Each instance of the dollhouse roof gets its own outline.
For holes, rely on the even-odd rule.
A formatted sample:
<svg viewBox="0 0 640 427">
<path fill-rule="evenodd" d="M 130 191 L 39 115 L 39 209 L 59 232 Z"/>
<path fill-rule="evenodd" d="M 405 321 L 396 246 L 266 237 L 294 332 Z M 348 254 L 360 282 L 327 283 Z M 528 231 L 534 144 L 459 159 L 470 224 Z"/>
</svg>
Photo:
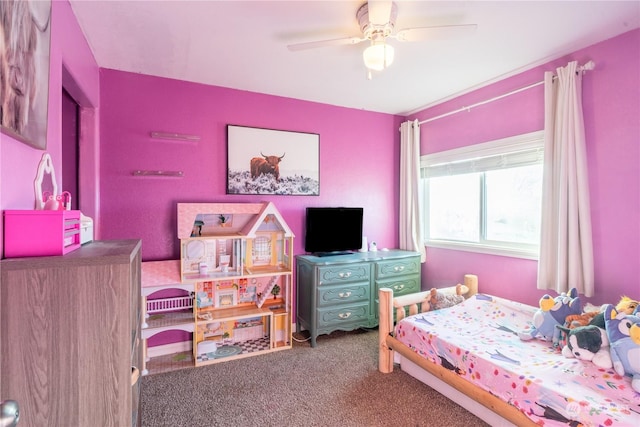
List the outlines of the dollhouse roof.
<svg viewBox="0 0 640 427">
<path fill-rule="evenodd" d="M 282 231 L 287 238 L 295 236 L 278 210 L 272 202 L 263 202 L 259 203 L 178 203 L 177 209 L 178 239 L 193 237 L 194 227 L 198 227 L 203 236 L 224 236 L 255 237 L 257 231 Z M 220 216 L 225 217 L 225 226 L 219 220 Z"/>
</svg>

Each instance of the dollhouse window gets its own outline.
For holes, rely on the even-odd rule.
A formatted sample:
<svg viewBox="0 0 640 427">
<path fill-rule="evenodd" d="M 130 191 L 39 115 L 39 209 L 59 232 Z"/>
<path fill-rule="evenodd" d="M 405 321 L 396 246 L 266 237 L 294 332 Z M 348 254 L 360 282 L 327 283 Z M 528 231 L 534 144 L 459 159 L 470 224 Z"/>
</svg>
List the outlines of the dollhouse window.
<svg viewBox="0 0 640 427">
<path fill-rule="evenodd" d="M 271 242 L 271 238 L 264 236 L 260 236 L 255 239 L 252 252 L 252 256 L 254 264 L 259 265 L 264 265 L 269 264 L 272 255 L 271 250 L 272 249 Z"/>
</svg>

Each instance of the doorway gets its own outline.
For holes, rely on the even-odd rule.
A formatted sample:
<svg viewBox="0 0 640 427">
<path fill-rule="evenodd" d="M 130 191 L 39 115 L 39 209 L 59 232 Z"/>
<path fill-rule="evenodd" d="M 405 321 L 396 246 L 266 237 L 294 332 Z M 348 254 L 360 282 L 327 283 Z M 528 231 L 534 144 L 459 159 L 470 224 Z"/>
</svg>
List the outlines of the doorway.
<svg viewBox="0 0 640 427">
<path fill-rule="evenodd" d="M 80 112 L 80 107 L 68 91 L 63 88 L 62 92 L 62 175 L 63 191 L 68 191 L 71 195 L 71 209 L 76 210 L 80 210 L 79 168 L 80 146 L 79 142 Z"/>
</svg>

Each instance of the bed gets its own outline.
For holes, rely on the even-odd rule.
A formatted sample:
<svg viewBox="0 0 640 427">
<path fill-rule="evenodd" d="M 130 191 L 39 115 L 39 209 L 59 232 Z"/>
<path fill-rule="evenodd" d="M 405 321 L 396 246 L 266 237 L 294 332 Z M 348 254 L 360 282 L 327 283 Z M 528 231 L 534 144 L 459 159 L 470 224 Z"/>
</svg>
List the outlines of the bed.
<svg viewBox="0 0 640 427">
<path fill-rule="evenodd" d="M 453 400 L 491 425 L 546 426 L 640 426 L 640 394 L 631 389 L 631 377 L 621 377 L 612 370 L 602 369 L 589 362 L 566 358 L 548 342 L 539 340 L 521 341 L 516 334 L 529 326 L 536 307 L 478 293 L 478 278 L 473 275 L 466 275 L 462 286 L 465 299 L 462 303 L 444 309 L 422 312 L 430 306 L 424 303 L 431 294 L 424 292 L 393 298 L 393 290 L 384 288 L 379 290 L 379 370 L 384 373 L 392 372 L 396 363 L 401 369 Z M 452 292 L 453 287 L 440 291 Z M 398 320 L 394 326 L 394 314 Z"/>
</svg>

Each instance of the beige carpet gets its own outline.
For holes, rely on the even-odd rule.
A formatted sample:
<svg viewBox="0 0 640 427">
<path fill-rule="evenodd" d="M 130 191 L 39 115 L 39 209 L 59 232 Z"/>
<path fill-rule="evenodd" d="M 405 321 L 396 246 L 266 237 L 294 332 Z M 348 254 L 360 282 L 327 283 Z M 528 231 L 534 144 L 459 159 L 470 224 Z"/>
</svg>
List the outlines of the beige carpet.
<svg viewBox="0 0 640 427">
<path fill-rule="evenodd" d="M 481 420 L 425 385 L 397 369 L 392 374 L 380 374 L 377 369 L 377 330 L 370 331 L 335 332 L 330 335 L 318 337 L 318 347 L 311 348 L 309 342 L 295 343 L 292 349 L 228 362 L 142 377 L 142 426 L 394 426 L 487 426 Z"/>
</svg>

